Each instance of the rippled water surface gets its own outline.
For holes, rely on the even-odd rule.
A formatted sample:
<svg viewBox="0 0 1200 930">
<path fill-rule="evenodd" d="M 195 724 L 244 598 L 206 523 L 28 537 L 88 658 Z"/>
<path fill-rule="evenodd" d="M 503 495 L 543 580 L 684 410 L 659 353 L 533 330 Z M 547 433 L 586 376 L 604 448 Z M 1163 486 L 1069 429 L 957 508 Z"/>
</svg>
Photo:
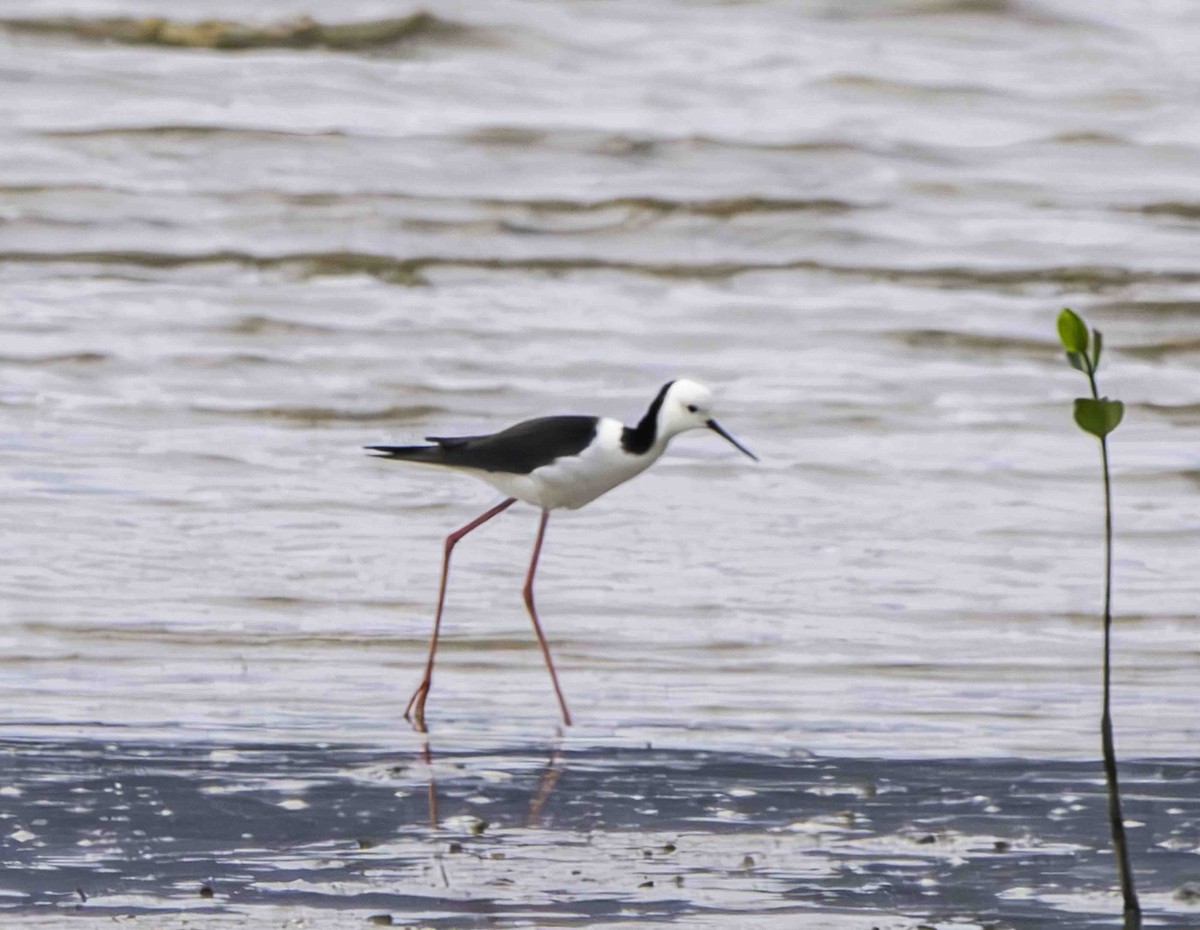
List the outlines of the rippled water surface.
<svg viewBox="0 0 1200 930">
<path fill-rule="evenodd" d="M 361 0 L 316 8 L 281 0 L 246 6 L 214 0 L 8 0 L 0 14 L 0 742 L 6 756 L 1 905 L 31 924 L 138 913 L 275 926 L 317 907 L 326 921 L 536 926 L 917 927 L 1089 926 L 1115 909 L 1096 779 L 1101 519 L 1097 447 L 1070 423 L 1070 401 L 1086 387 L 1058 352 L 1053 315 L 1070 304 L 1106 332 L 1102 385 L 1129 408 L 1111 444 L 1116 486 L 1116 718 L 1148 908 L 1167 927 L 1200 923 L 1180 885 L 1195 878 L 1200 506 L 1200 6 L 1178 0 L 1115 7 L 1070 0 L 854 0 L 850 2 L 452 2 L 416 7 Z M 459 546 L 426 745 L 399 718 L 425 655 L 443 536 L 496 501 L 483 484 L 368 458 L 362 445 L 497 428 L 538 413 L 594 412 L 636 421 L 663 381 L 686 373 L 717 388 L 723 423 L 763 459 L 756 466 L 711 436 L 683 436 L 649 473 L 583 510 L 553 516 L 539 575 L 539 606 L 577 724 L 564 734 L 519 595 L 537 514 L 517 507 Z M 504 824 L 507 845 L 476 840 L 468 815 Z M 821 772 L 871 791 L 826 799 Z M 175 842 L 199 866 L 177 869 L 162 844 Z M 685 864 L 658 864 L 670 844 Z"/>
</svg>

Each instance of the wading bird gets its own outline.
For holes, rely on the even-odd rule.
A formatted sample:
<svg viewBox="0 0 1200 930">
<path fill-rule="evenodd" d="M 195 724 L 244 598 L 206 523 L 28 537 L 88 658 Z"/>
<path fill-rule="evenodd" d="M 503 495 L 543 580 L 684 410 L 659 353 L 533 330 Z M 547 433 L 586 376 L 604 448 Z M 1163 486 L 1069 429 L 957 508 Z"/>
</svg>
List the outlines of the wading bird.
<svg viewBox="0 0 1200 930">
<path fill-rule="evenodd" d="M 576 509 L 641 473 L 661 456 L 672 438 L 685 431 L 704 428 L 715 432 L 752 459 L 758 459 L 711 418 L 712 394 L 706 386 L 690 380 L 676 380 L 663 386 L 636 427 L 628 427 L 612 418 L 580 415 L 552 416 L 528 420 L 491 435 L 426 438 L 430 445 L 365 447 L 380 457 L 447 468 L 479 478 L 505 494 L 506 499 L 445 538 L 440 588 L 424 676 L 407 704 L 404 717 L 425 733 L 424 709 L 430 689 L 453 547 L 466 535 L 520 500 L 541 508 L 541 518 L 523 589 L 524 598 L 566 725 L 572 721 L 560 687 L 534 603 L 533 582 L 550 512 L 559 508 Z"/>
</svg>

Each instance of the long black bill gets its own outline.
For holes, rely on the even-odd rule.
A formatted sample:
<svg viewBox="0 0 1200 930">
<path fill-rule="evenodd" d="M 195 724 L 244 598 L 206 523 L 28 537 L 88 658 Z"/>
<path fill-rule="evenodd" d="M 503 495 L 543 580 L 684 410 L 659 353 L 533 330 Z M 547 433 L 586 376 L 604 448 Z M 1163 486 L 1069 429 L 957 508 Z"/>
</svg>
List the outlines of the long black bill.
<svg viewBox="0 0 1200 930">
<path fill-rule="evenodd" d="M 714 419 L 709 419 L 707 423 L 708 428 L 715 432 L 730 443 L 740 451 L 753 460 L 758 461 L 757 457 L 720 426 Z"/>
</svg>

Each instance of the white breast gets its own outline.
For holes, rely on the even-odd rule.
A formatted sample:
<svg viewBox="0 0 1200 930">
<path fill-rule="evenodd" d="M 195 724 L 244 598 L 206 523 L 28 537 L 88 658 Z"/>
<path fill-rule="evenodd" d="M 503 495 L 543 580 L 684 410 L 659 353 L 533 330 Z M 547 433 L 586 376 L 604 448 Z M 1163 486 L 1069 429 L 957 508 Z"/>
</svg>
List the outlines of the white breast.
<svg viewBox="0 0 1200 930">
<path fill-rule="evenodd" d="M 490 484 L 504 494 L 545 509 L 576 509 L 641 473 L 661 455 L 664 447 L 657 445 L 644 455 L 633 455 L 620 448 L 624 425 L 615 419 L 603 418 L 598 421 L 596 439 L 578 455 L 561 458 L 526 475 L 470 470 L 471 474 Z"/>
</svg>

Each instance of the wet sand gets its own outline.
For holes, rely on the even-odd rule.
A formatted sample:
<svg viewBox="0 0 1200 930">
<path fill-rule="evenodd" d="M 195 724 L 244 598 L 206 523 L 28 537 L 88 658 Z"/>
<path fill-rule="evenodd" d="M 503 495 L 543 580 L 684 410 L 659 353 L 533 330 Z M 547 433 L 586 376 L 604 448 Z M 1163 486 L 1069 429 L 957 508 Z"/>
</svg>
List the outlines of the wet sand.
<svg viewBox="0 0 1200 930">
<path fill-rule="evenodd" d="M 375 747 L 292 745 L 187 745 L 69 740 L 4 743 L 0 809 L 10 832 L 0 894 L 12 918 L 137 916 L 139 925 L 160 915 L 265 926 L 283 914 L 338 926 L 374 923 L 444 927 L 611 927 L 675 923 L 691 926 L 824 927 L 1088 928 L 1116 924 L 1102 785 L 1095 763 L 953 759 L 919 761 L 622 748 L 573 749 L 566 743 L 464 752 L 388 752 Z M 1142 880 L 1149 888 L 1178 888 L 1193 880 L 1200 843 L 1200 766 L 1182 761 L 1143 761 L 1124 767 L 1132 850 Z M 1156 927 L 1194 927 L 1200 904 L 1158 892 L 1148 896 Z"/>
</svg>

